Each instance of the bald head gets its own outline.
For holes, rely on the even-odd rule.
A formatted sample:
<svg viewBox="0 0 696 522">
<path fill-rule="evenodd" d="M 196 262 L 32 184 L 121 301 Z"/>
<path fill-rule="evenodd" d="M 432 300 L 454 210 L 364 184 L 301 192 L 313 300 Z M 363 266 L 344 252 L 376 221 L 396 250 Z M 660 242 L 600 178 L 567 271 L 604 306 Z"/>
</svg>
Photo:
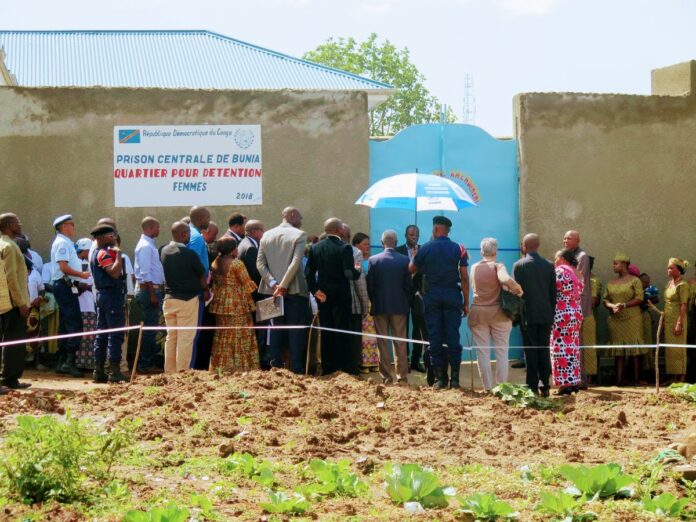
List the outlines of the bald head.
<svg viewBox="0 0 696 522">
<path fill-rule="evenodd" d="M 529 233 L 524 236 L 522 241 L 522 245 L 523 253 L 537 252 L 539 248 L 540 244 L 540 240 L 538 235 L 533 233 Z"/>
<path fill-rule="evenodd" d="M 187 244 L 190 238 L 190 230 L 189 226 L 185 223 L 180 221 L 172 223 L 171 232 L 174 241 L 180 243 Z"/>
<path fill-rule="evenodd" d="M 335 217 L 327 219 L 324 223 L 324 230 L 326 234 L 337 235 L 342 237 L 344 232 L 343 228 L 343 224 L 341 220 Z"/>
<path fill-rule="evenodd" d="M 143 219 L 141 223 L 143 234 L 151 238 L 155 238 L 159 236 L 160 228 L 160 223 L 155 217 L 148 216 Z"/>
<path fill-rule="evenodd" d="M 574 230 L 568 230 L 564 236 L 563 241 L 564 248 L 570 250 L 574 250 L 578 248 L 580 244 L 580 235 L 578 231 Z"/>
<path fill-rule="evenodd" d="M 300 212 L 297 208 L 291 207 L 286 207 L 282 213 L 282 219 L 291 225 L 296 228 L 301 228 L 302 222 L 302 216 Z"/>
<path fill-rule="evenodd" d="M 207 228 L 202 232 L 202 236 L 206 244 L 211 244 L 216 240 L 219 230 L 219 229 L 216 223 L 212 221 L 210 221 Z"/>
<path fill-rule="evenodd" d="M 206 230 L 210 222 L 211 216 L 210 211 L 205 207 L 195 206 L 190 209 L 189 216 L 191 222 L 197 229 L 202 230 Z"/>
</svg>

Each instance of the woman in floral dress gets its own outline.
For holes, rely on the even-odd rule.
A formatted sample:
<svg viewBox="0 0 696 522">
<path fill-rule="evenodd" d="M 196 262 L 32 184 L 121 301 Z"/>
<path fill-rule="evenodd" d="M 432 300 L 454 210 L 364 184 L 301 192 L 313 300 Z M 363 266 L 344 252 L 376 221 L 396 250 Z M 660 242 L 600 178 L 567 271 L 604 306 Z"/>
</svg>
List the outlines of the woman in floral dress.
<svg viewBox="0 0 696 522">
<path fill-rule="evenodd" d="M 242 261 L 237 258 L 237 241 L 230 237 L 224 237 L 218 240 L 218 256 L 212 264 L 213 284 L 213 299 L 210 305 L 210 311 L 216 315 L 216 325 L 220 327 L 241 327 L 254 325 L 251 313 L 256 309 L 251 295 L 257 288 L 256 284 L 252 281 Z M 229 328 L 215 331 L 211 354 L 210 371 L 231 372 L 259 369 L 260 365 L 255 330 L 244 328 Z"/>
<path fill-rule="evenodd" d="M 359 250 L 362 256 L 361 263 L 361 271 L 360 280 L 356 282 L 356 291 L 360 293 L 364 292 L 365 295 L 361 297 L 361 301 L 365 302 L 362 321 L 362 332 L 369 334 L 376 334 L 373 316 L 369 314 L 369 298 L 367 298 L 367 289 L 365 281 L 368 269 L 368 260 L 370 256 L 370 238 L 365 234 L 360 232 L 355 234 L 351 242 L 353 246 Z M 361 346 L 361 359 L 360 368 L 362 373 L 367 373 L 377 371 L 379 363 L 379 352 L 376 337 L 363 336 Z"/>
<path fill-rule="evenodd" d="M 582 279 L 576 274 L 577 259 L 571 251 L 565 249 L 556 253 L 555 262 L 557 297 L 550 346 L 554 384 L 559 387 L 557 395 L 570 394 L 579 390 L 580 378 L 580 331 L 583 317 L 580 302 L 583 285 Z"/>
</svg>

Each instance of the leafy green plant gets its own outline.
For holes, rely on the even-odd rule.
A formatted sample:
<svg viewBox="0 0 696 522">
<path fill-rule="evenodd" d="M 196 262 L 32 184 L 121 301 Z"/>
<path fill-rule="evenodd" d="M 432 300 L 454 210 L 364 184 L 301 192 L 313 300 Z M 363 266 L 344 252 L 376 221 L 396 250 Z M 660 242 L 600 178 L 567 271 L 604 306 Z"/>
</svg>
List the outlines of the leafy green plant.
<svg viewBox="0 0 696 522">
<path fill-rule="evenodd" d="M 519 407 L 529 407 L 543 410 L 556 408 L 556 404 L 552 399 L 537 397 L 531 389 L 526 385 L 504 382 L 493 388 L 492 392 L 495 396 L 500 398 L 509 405 L 513 405 Z"/>
<path fill-rule="evenodd" d="M 553 516 L 552 521 L 557 522 L 585 522 L 595 520 L 597 517 L 595 513 L 588 511 L 583 512 L 583 508 L 587 501 L 584 496 L 577 498 L 569 494 L 562 491 L 556 492 L 540 491 L 540 503 L 535 507 L 536 511 Z"/>
<path fill-rule="evenodd" d="M 671 393 L 677 396 L 685 399 L 691 401 L 696 402 L 696 384 L 682 383 L 673 383 L 668 388 Z"/>
<path fill-rule="evenodd" d="M 393 464 L 389 463 L 385 465 L 387 493 L 393 502 L 400 504 L 408 502 L 418 502 L 425 508 L 439 508 L 448 506 L 448 497 L 453 494 L 450 489 L 442 487 L 436 474 L 431 470 L 422 468 L 416 464 Z"/>
<path fill-rule="evenodd" d="M 249 453 L 239 453 L 235 452 L 224 460 L 221 466 L 221 472 L 226 473 L 239 474 L 257 482 L 262 485 L 267 487 L 271 486 L 276 482 L 271 463 L 265 460 L 258 460 Z"/>
<path fill-rule="evenodd" d="M 593 467 L 564 465 L 559 468 L 559 472 L 569 481 L 573 484 L 574 488 L 569 488 L 568 492 L 577 496 L 583 495 L 592 500 L 610 497 L 622 497 L 631 496 L 632 492 L 627 486 L 635 482 L 636 478 L 630 475 L 624 474 L 620 466 L 616 464 L 602 464 Z"/>
<path fill-rule="evenodd" d="M 110 431 L 98 433 L 93 423 L 73 418 L 68 414 L 64 420 L 51 416 L 36 417 L 30 416 L 17 416 L 17 426 L 8 433 L 0 449 L 0 475 L 4 477 L 9 493 L 29 504 L 52 499 L 61 502 L 71 502 L 85 497 L 88 491 L 85 485 L 87 478 L 102 482 L 110 478 L 112 465 L 123 451 L 132 444 L 139 421 L 122 421 Z"/>
<path fill-rule="evenodd" d="M 311 496 L 315 495 L 322 496 L 337 496 L 358 497 L 367 493 L 369 489 L 366 483 L 360 480 L 356 474 L 351 471 L 350 461 L 346 459 L 339 460 L 338 462 L 329 462 L 319 459 L 312 459 L 308 466 L 308 471 L 320 482 L 317 484 L 310 484 L 303 487 L 303 492 Z"/>
<path fill-rule="evenodd" d="M 660 516 L 679 518 L 690 501 L 686 498 L 680 499 L 669 493 L 664 493 L 651 498 L 648 494 L 642 498 L 640 503 L 644 509 Z"/>
<path fill-rule="evenodd" d="M 191 504 L 194 509 L 195 518 L 204 520 L 213 521 L 221 520 L 220 518 L 214 510 L 213 502 L 205 495 L 201 494 L 191 494 Z"/>
<path fill-rule="evenodd" d="M 302 494 L 296 492 L 290 495 L 282 491 L 278 491 L 268 490 L 270 502 L 262 503 L 260 505 L 265 512 L 277 514 L 303 514 L 306 510 L 310 508 L 311 504 Z"/>
<path fill-rule="evenodd" d="M 499 499 L 493 494 L 484 494 L 479 493 L 466 497 L 456 497 L 460 505 L 459 512 L 471 516 L 478 522 L 491 522 L 503 519 L 514 519 L 518 517 L 518 513 L 511 507 L 509 503 Z"/>
<path fill-rule="evenodd" d="M 121 522 L 188 522 L 190 515 L 189 509 L 181 508 L 172 503 L 164 507 L 153 507 L 146 511 L 134 510 L 128 511 Z"/>
</svg>

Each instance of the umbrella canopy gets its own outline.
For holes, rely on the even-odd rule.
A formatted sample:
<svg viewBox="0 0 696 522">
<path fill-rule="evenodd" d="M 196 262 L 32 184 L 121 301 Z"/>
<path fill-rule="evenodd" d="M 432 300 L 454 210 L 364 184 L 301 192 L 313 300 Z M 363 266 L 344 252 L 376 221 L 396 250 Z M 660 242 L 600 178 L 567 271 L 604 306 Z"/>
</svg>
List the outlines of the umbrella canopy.
<svg viewBox="0 0 696 522">
<path fill-rule="evenodd" d="M 362 205 L 377 209 L 383 208 L 400 209 L 415 211 L 445 210 L 456 211 L 469 206 L 476 206 L 476 204 L 466 191 L 454 182 L 439 176 L 415 173 L 390 176 L 379 181 L 366 190 L 358 199 L 355 204 Z"/>
</svg>

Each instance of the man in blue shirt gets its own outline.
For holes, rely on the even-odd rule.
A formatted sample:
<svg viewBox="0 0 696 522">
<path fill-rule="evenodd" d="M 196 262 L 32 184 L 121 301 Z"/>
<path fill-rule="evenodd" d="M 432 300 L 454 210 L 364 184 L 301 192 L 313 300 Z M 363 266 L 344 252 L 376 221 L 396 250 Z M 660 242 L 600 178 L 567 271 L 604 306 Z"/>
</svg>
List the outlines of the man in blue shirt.
<svg viewBox="0 0 696 522">
<path fill-rule="evenodd" d="M 422 272 L 424 277 L 424 313 L 430 348 L 431 363 L 435 373 L 436 380 L 435 387 L 440 389 L 448 387 L 447 363 L 449 360 L 450 368 L 449 386 L 458 389 L 462 349 L 459 332 L 462 316 L 468 313 L 469 288 L 467 271 L 468 255 L 464 247 L 450 240 L 448 236 L 452 225 L 451 221 L 443 216 L 434 216 L 433 221 L 433 239 L 421 247 L 413 258 L 409 266 L 410 273 Z M 443 340 L 447 345 L 447 356 L 444 355 Z"/>
<path fill-rule="evenodd" d="M 190 219 L 190 237 L 186 246 L 197 254 L 204 269 L 204 276 L 207 282 L 209 273 L 209 261 L 207 244 L 201 232 L 207 229 L 211 221 L 211 215 L 209 210 L 205 207 L 195 206 L 191 208 L 189 215 Z M 191 361 L 191 369 L 195 369 L 197 358 L 199 359 L 199 365 L 208 366 L 200 358 L 197 352 L 197 346 L 200 333 L 199 329 L 195 336 L 193 346 L 193 355 Z M 203 318 L 204 304 L 210 297 L 210 290 L 206 287 L 200 299 L 199 306 L 198 326 L 201 326 Z"/>
</svg>

